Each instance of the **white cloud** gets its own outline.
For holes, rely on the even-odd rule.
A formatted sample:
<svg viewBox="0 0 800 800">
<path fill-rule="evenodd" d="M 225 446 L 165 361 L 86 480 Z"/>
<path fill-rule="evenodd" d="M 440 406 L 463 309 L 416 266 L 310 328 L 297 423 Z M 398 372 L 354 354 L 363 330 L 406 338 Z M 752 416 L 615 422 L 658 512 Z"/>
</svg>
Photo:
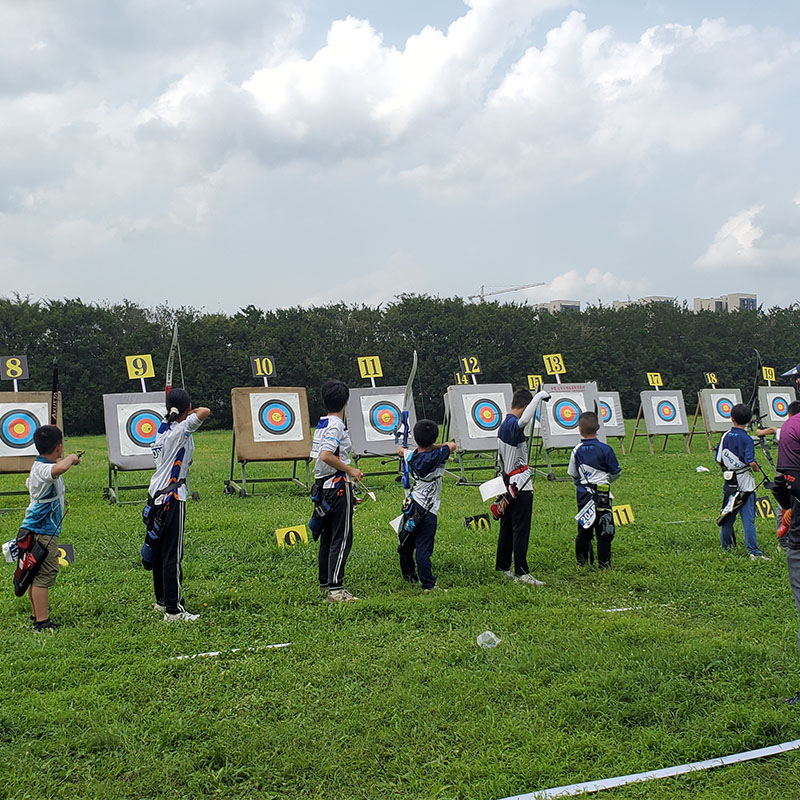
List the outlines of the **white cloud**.
<svg viewBox="0 0 800 800">
<path fill-rule="evenodd" d="M 757 248 L 757 241 L 762 238 L 764 230 L 753 221 L 765 208 L 757 205 L 741 211 L 731 217 L 723 224 L 706 252 L 697 261 L 698 265 L 706 267 L 726 267 L 759 264 L 762 256 Z"/>
<path fill-rule="evenodd" d="M 543 286 L 525 290 L 521 293 L 532 303 L 543 303 L 554 299 L 571 300 L 579 300 L 585 303 L 593 303 L 599 300 L 606 303 L 633 293 L 641 293 L 646 285 L 646 281 L 625 279 L 609 271 L 603 271 L 597 268 L 590 268 L 585 274 L 573 269 L 557 276 Z"/>
</svg>

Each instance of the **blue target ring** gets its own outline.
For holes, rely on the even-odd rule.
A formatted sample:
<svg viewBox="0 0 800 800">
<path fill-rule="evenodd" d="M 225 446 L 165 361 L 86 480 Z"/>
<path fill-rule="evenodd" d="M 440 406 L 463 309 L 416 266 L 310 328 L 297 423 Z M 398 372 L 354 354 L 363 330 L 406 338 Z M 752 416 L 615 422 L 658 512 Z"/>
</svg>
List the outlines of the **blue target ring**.
<svg viewBox="0 0 800 800">
<path fill-rule="evenodd" d="M 401 417 L 401 411 L 395 404 L 388 401 L 378 401 L 370 410 L 368 415 L 369 423 L 373 429 L 382 434 L 389 435 L 393 435 L 399 426 Z"/>
<path fill-rule="evenodd" d="M 264 403 L 260 408 L 258 414 L 258 420 L 263 429 L 271 434 L 278 435 L 284 434 L 293 428 L 296 420 L 294 411 L 288 404 L 280 400 L 273 399 Z"/>
<path fill-rule="evenodd" d="M 499 406 L 495 401 L 485 398 L 476 401 L 473 405 L 471 411 L 471 417 L 473 422 L 483 431 L 494 431 L 499 427 L 502 421 L 502 412 Z"/>
<path fill-rule="evenodd" d="M 581 409 L 575 401 L 570 399 L 561 399 L 556 402 L 553 408 L 553 416 L 556 423 L 564 429 L 571 430 L 577 427 Z"/>
<path fill-rule="evenodd" d="M 717 413 L 724 419 L 729 420 L 731 416 L 731 412 L 734 404 L 730 398 L 722 397 L 717 400 L 715 406 Z"/>
<path fill-rule="evenodd" d="M 662 400 L 657 404 L 656 409 L 657 415 L 662 422 L 669 423 L 674 422 L 677 417 L 677 410 L 673 402 L 669 400 Z"/>
<path fill-rule="evenodd" d="M 599 401 L 599 407 L 601 419 L 602 423 L 607 423 L 612 417 L 613 413 L 611 407 L 607 402 L 603 401 Z"/>
<path fill-rule="evenodd" d="M 788 410 L 788 405 L 785 398 L 781 396 L 776 396 L 772 398 L 771 403 L 772 410 L 775 416 L 779 418 L 783 418 L 787 416 Z"/>
<path fill-rule="evenodd" d="M 8 447 L 15 449 L 24 449 L 32 445 L 34 432 L 41 424 L 37 417 L 28 410 L 20 409 L 13 409 L 0 417 L 0 442 Z"/>
<path fill-rule="evenodd" d="M 131 441 L 136 445 L 143 448 L 150 448 L 155 441 L 156 435 L 163 420 L 163 416 L 155 410 L 149 409 L 141 409 L 131 414 L 125 425 L 126 434 Z"/>
</svg>

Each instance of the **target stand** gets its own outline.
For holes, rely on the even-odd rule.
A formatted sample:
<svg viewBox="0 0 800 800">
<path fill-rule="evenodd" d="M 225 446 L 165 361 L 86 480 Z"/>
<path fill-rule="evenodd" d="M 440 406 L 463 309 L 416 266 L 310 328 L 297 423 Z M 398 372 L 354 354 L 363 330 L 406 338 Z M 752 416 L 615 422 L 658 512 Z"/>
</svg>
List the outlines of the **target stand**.
<svg viewBox="0 0 800 800">
<path fill-rule="evenodd" d="M 139 392 L 135 393 L 103 394 L 103 400 L 108 458 L 108 484 L 103 490 L 103 498 L 114 504 L 128 504 L 141 503 L 141 499 L 122 501 L 120 497 L 122 492 L 148 490 L 149 483 L 122 484 L 120 480 L 121 473 L 134 472 L 153 472 L 155 468 L 152 448 L 159 427 L 165 417 L 165 397 L 163 392 Z"/>
<path fill-rule="evenodd" d="M 687 453 L 690 453 L 689 434 L 689 425 L 685 409 L 685 405 L 682 390 L 652 390 L 640 392 L 640 404 L 628 453 L 632 453 L 637 436 L 644 435 L 639 432 L 640 421 L 644 418 L 646 434 L 648 440 L 650 453 L 654 454 L 653 443 L 653 438 L 658 435 L 664 435 L 664 441 L 661 450 L 665 451 L 669 436 L 674 435 L 683 435 Z"/>
<path fill-rule="evenodd" d="M 542 445 L 547 465 L 547 480 L 573 480 L 569 477 L 557 477 L 554 468 L 568 466 L 568 463 L 553 464 L 550 455 L 552 451 L 570 450 L 581 442 L 581 436 L 578 427 L 578 420 L 581 413 L 596 407 L 600 408 L 597 384 L 593 382 L 585 383 L 560 383 L 546 384 L 542 388 L 550 394 L 550 400 L 541 405 L 542 412 L 540 422 L 542 438 Z M 597 437 L 605 443 L 606 436 L 602 422 Z"/>
<path fill-rule="evenodd" d="M 391 470 L 363 471 L 365 476 L 392 475 L 402 475 L 402 465 L 396 451 L 398 445 L 395 440 L 395 432 L 400 424 L 405 394 L 405 386 L 388 386 L 380 387 L 351 389 L 345 412 L 345 416 L 355 459 L 358 464 L 363 458 L 381 458 L 381 467 L 392 463 L 396 468 Z M 417 421 L 413 394 L 409 414 L 409 430 L 408 449 L 416 448 L 413 438 L 413 428 Z"/>
<path fill-rule="evenodd" d="M 479 485 L 482 481 L 470 480 L 468 473 L 491 470 L 497 471 L 497 430 L 511 407 L 512 388 L 510 384 L 468 384 L 449 386 L 445 400 L 444 441 L 451 437 L 457 446 L 454 456 L 458 463 L 460 472 L 446 471 L 456 477 L 458 485 Z M 466 463 L 470 457 L 478 463 L 472 464 Z"/>
<path fill-rule="evenodd" d="M 786 386 L 760 386 L 759 391 L 759 400 L 762 413 L 762 418 L 766 420 L 768 426 L 780 428 L 789 417 L 788 412 L 789 405 L 795 398 L 794 389 Z"/>
<path fill-rule="evenodd" d="M 51 392 L 0 392 L 0 474 L 24 474 L 29 472 L 37 454 L 33 439 L 35 430 L 42 425 L 49 424 L 52 396 Z M 62 399 L 60 392 L 57 397 L 57 425 L 63 432 Z M 0 496 L 28 496 L 27 488 L 19 490 L 0 491 Z M 16 511 L 20 508 L 1 508 L 0 511 Z"/>
<path fill-rule="evenodd" d="M 309 490 L 311 485 L 310 463 L 309 456 L 312 443 L 306 389 L 299 387 L 238 387 L 231 390 L 233 425 L 230 476 L 224 483 L 224 493 L 228 495 L 237 494 L 241 497 L 267 494 L 255 491 L 255 484 L 282 482 L 290 482 Z M 273 462 L 290 460 L 293 464 L 291 476 L 248 478 L 246 473 L 247 465 L 254 462 Z M 241 478 L 237 483 L 234 472 L 237 460 L 241 469 Z M 298 478 L 298 464 L 305 465 L 305 479 Z M 248 493 L 248 483 L 252 486 Z"/>
<path fill-rule="evenodd" d="M 728 389 L 714 387 L 702 389 L 698 393 L 698 402 L 689 434 L 689 446 L 697 432 L 705 433 L 709 450 L 713 450 L 712 433 L 720 433 L 728 431 L 732 425 L 731 414 L 733 406 L 742 402 L 741 390 L 737 389 Z M 698 419 L 702 419 L 702 428 L 698 428 Z"/>
</svg>

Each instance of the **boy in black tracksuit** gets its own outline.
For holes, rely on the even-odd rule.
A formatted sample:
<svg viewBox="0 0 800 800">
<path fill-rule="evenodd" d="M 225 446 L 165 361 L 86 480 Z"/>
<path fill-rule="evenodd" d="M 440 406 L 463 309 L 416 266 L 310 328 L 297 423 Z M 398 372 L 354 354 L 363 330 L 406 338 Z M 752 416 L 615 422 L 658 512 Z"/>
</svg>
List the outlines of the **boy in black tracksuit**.
<svg viewBox="0 0 800 800">
<path fill-rule="evenodd" d="M 328 414 L 320 418 L 314 436 L 310 457 L 316 460 L 314 471 L 315 483 L 312 496 L 315 506 L 310 526 L 315 539 L 319 538 L 318 571 L 320 588 L 326 593 L 326 602 L 350 602 L 358 599 L 343 587 L 345 565 L 352 545 L 353 495 L 351 480 L 360 481 L 364 475 L 359 469 L 350 465 L 352 448 L 349 434 L 343 420 L 345 406 L 349 397 L 349 388 L 341 381 L 332 380 L 324 383 L 321 388 L 322 399 Z"/>
<path fill-rule="evenodd" d="M 578 426 L 583 440 L 572 451 L 567 472 L 574 480 L 577 491 L 577 501 L 579 512 L 588 512 L 585 516 L 580 513 L 575 546 L 575 551 L 578 568 L 594 560 L 592 540 L 597 533 L 597 544 L 598 566 L 602 568 L 611 568 L 611 544 L 614 534 L 613 514 L 608 487 L 621 475 L 621 468 L 612 447 L 597 440 L 599 424 L 596 412 L 586 411 L 579 416 Z"/>
<path fill-rule="evenodd" d="M 419 582 L 425 592 L 436 588 L 436 579 L 432 572 L 430 559 L 433 552 L 440 504 L 441 482 L 447 460 L 456 448 L 455 441 L 434 447 L 439 432 L 437 424 L 431 420 L 420 420 L 415 424 L 413 434 L 418 447 L 413 451 L 398 446 L 398 454 L 405 459 L 414 480 L 411 499 L 416 506 L 415 515 L 418 519 L 412 532 L 408 533 L 401 528 L 400 535 L 401 542 L 398 548 L 401 570 L 404 580 L 413 583 Z M 414 560 L 416 550 L 416 570 Z"/>
</svg>

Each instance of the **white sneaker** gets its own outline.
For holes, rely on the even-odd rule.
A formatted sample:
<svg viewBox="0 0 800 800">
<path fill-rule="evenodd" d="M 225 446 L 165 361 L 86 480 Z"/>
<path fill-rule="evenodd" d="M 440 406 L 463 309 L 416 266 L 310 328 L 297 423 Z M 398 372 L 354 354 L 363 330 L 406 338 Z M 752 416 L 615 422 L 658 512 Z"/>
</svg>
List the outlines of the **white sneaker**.
<svg viewBox="0 0 800 800">
<path fill-rule="evenodd" d="M 343 589 L 329 590 L 325 599 L 328 603 L 339 602 L 351 602 L 356 601 L 359 599 L 348 591 L 342 588 Z"/>
<path fill-rule="evenodd" d="M 514 581 L 518 581 L 520 579 L 519 576 L 515 575 L 511 570 L 506 570 L 508 571 L 503 571 L 502 574 L 509 579 Z"/>
<path fill-rule="evenodd" d="M 525 574 L 518 577 L 519 581 L 526 584 L 536 586 L 543 586 L 546 584 L 542 581 L 538 580 L 530 574 Z"/>
<path fill-rule="evenodd" d="M 161 613 L 166 613 L 166 607 L 163 603 L 155 602 L 154 602 L 152 606 L 155 610 Z"/>
<path fill-rule="evenodd" d="M 193 622 L 199 619 L 199 614 L 192 614 L 184 610 L 173 614 L 166 611 L 163 618 L 165 622 L 175 622 L 179 621 L 188 622 Z"/>
<path fill-rule="evenodd" d="M 753 561 L 757 561 L 761 560 L 766 561 L 770 561 L 771 559 L 763 554 L 758 555 L 754 554 L 750 554 L 750 560 Z"/>
</svg>

